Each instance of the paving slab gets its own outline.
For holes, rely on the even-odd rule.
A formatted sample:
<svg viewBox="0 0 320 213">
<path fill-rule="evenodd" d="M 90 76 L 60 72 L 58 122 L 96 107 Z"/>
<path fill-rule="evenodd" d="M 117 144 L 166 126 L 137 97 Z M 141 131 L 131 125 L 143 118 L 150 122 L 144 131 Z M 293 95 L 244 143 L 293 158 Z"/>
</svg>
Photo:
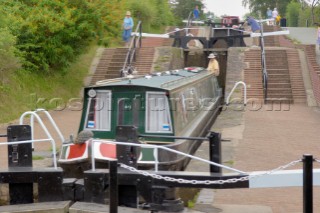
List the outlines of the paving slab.
<svg viewBox="0 0 320 213">
<path fill-rule="evenodd" d="M 293 27 L 287 27 L 290 33 L 288 36 L 289 37 L 293 39 L 297 40 L 302 44 L 316 44 L 317 42 L 317 29 L 315 28 Z"/>
<path fill-rule="evenodd" d="M 255 171 L 269 171 L 289 163 L 296 160 L 302 159 L 304 154 L 313 154 L 315 158 L 319 158 L 319 151 L 320 146 L 319 139 L 320 111 L 318 107 L 309 107 L 304 104 L 294 104 L 284 110 L 280 108 L 272 108 L 269 106 L 264 106 L 260 111 L 254 111 L 246 110 L 243 117 L 244 127 L 242 138 L 236 140 L 238 144 L 234 144 L 233 168 L 248 172 Z M 238 205 L 244 208 L 269 207 L 275 213 L 299 213 L 303 212 L 303 208 L 302 187 L 287 187 L 285 188 L 271 188 L 249 189 L 218 189 L 214 190 L 214 197 L 211 205 L 215 207 L 219 206 Z M 314 212 L 320 212 L 320 187 L 314 187 Z M 287 169 L 302 169 L 301 163 Z M 238 213 L 235 208 L 233 212 L 229 207 L 224 211 Z M 227 134 L 221 136 L 231 138 L 234 143 L 231 132 L 229 137 Z M 320 168 L 319 163 L 314 163 L 314 168 Z M 243 128 L 240 124 L 238 128 Z M 259 211 L 252 211 L 258 213 Z"/>
<path fill-rule="evenodd" d="M 206 205 L 196 205 L 194 209 L 204 213 L 273 213 L 272 209 L 271 208 L 267 206 L 251 205 Z"/>
<path fill-rule="evenodd" d="M 71 201 L 62 201 L 58 202 L 46 202 L 38 203 L 26 204 L 12 205 L 4 206 L 0 206 L 0 212 L 3 213 L 67 213 L 71 203 Z"/>
<path fill-rule="evenodd" d="M 71 206 L 69 210 L 69 213 L 109 213 L 109 205 L 92 203 L 82 202 L 77 202 Z M 147 213 L 151 211 L 136 209 L 134 208 L 118 207 L 118 212 L 121 213 Z"/>
</svg>

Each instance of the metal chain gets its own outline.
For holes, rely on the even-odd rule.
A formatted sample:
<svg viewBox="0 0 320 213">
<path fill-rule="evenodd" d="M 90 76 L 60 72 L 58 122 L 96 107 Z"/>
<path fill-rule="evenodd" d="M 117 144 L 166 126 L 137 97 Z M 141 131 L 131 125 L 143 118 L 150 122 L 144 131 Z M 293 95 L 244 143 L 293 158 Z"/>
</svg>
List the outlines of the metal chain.
<svg viewBox="0 0 320 213">
<path fill-rule="evenodd" d="M 314 161 L 317 161 L 315 162 L 320 163 L 320 160 L 319 160 L 315 158 Z"/>
<path fill-rule="evenodd" d="M 201 180 L 203 181 L 195 180 L 189 180 L 172 178 L 167 176 L 163 176 L 155 174 L 153 174 L 143 170 L 139 170 L 133 167 L 120 163 L 121 167 L 129 170 L 130 171 L 135 172 L 142 175 L 151 177 L 157 179 L 172 182 L 174 182 L 186 184 L 204 184 L 206 185 L 219 184 L 221 185 L 227 183 L 234 183 L 242 181 L 247 181 L 250 179 L 258 177 L 265 175 L 269 175 L 277 171 L 283 170 L 295 165 L 298 163 L 302 162 L 301 158 L 300 160 L 293 161 L 285 165 L 281 166 L 277 168 L 261 174 L 255 175 L 249 175 L 244 177 L 238 178 L 233 178 L 225 180 L 217 180 L 213 181 L 209 180 Z"/>
</svg>

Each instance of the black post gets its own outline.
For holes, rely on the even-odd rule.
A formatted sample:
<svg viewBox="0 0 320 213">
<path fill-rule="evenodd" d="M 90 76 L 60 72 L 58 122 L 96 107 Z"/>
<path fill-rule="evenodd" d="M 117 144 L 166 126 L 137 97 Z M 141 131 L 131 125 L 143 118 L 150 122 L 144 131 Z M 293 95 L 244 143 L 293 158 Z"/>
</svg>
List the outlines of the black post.
<svg viewBox="0 0 320 213">
<path fill-rule="evenodd" d="M 15 170 L 16 168 L 27 167 L 32 168 L 32 146 L 30 142 L 26 144 L 16 144 L 8 145 L 8 166 L 11 170 Z M 18 204 L 22 204 L 33 203 L 33 182 L 29 182 L 23 181 L 27 179 L 25 174 L 21 173 L 19 181 L 9 183 L 9 187 L 10 203 L 11 205 Z M 31 140 L 31 126 L 27 125 L 12 125 L 7 127 L 7 136 L 8 142 L 15 142 L 22 141 Z"/>
<path fill-rule="evenodd" d="M 313 156 L 308 154 L 305 154 L 303 157 L 303 213 L 313 213 Z"/>
<path fill-rule="evenodd" d="M 214 162 L 218 164 L 221 164 L 222 159 L 221 154 L 221 134 L 219 133 L 211 132 L 209 136 L 209 147 L 210 157 L 210 161 Z M 210 172 L 213 173 L 222 173 L 222 169 L 223 168 L 212 165 L 210 165 Z"/>
<path fill-rule="evenodd" d="M 118 161 L 116 160 L 110 160 L 109 163 L 109 188 L 110 186 L 109 195 L 110 202 L 109 205 L 109 212 L 116 213 L 118 212 L 118 186 L 117 171 Z"/>
</svg>

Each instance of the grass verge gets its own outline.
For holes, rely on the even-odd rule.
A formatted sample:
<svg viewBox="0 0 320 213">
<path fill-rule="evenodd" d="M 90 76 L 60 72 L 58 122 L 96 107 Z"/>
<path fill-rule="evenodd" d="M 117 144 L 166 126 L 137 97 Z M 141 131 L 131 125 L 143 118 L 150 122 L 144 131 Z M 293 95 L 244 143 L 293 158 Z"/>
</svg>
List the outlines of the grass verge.
<svg viewBox="0 0 320 213">
<path fill-rule="evenodd" d="M 80 98 L 80 93 L 81 89 L 84 85 L 84 79 L 88 74 L 89 68 L 93 59 L 95 56 L 98 45 L 91 45 L 88 49 L 85 54 L 80 55 L 77 61 L 70 65 L 69 69 L 63 74 L 59 73 L 55 74 L 36 74 L 23 71 L 18 71 L 11 74 L 5 91 L 0 93 L 0 124 L 8 122 L 18 118 L 23 112 L 40 108 L 52 109 L 65 104 L 72 98 Z"/>
</svg>

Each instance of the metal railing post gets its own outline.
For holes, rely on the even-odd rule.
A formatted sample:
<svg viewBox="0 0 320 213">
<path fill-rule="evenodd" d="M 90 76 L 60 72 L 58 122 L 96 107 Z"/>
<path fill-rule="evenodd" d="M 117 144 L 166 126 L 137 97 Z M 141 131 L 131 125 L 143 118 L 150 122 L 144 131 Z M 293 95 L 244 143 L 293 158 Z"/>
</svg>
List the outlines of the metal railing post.
<svg viewBox="0 0 320 213">
<path fill-rule="evenodd" d="M 142 25 L 140 20 L 139 31 L 139 48 L 143 47 L 142 46 Z"/>
<path fill-rule="evenodd" d="M 266 102 L 267 98 L 268 80 L 268 74 L 266 68 L 266 59 L 265 54 L 264 37 L 263 35 L 264 31 L 262 21 L 260 21 L 260 34 L 261 32 L 260 39 L 261 53 L 261 57 L 262 75 L 263 86 L 264 94 L 264 102 Z"/>
<path fill-rule="evenodd" d="M 313 213 L 313 156 L 308 154 L 305 154 L 303 157 L 303 213 Z"/>
</svg>

